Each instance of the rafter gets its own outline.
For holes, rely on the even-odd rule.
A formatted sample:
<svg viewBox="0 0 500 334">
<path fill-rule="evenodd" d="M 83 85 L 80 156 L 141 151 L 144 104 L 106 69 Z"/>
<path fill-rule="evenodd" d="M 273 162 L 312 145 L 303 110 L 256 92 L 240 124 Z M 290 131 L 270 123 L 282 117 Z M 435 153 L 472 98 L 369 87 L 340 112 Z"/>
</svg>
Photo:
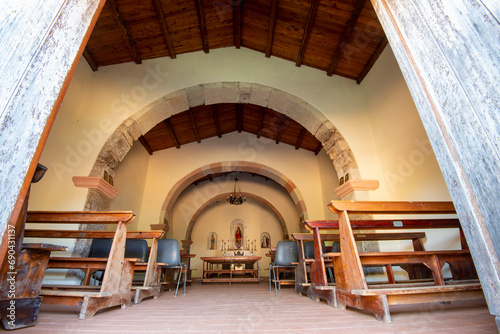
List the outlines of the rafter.
<svg viewBox="0 0 500 334">
<path fill-rule="evenodd" d="M 222 137 L 222 132 L 220 126 L 219 120 L 218 109 L 217 105 L 212 105 L 213 116 L 215 124 L 217 136 L 220 138 Z"/>
<path fill-rule="evenodd" d="M 262 135 L 264 126 L 264 122 L 265 110 L 266 112 L 265 107 L 262 107 L 259 112 L 259 128 L 257 134 L 257 138 L 260 138 Z"/>
<path fill-rule="evenodd" d="M 94 72 L 98 70 L 98 66 L 97 64 L 90 53 L 87 49 L 86 47 L 83 52 L 83 55 L 89 65 Z"/>
<path fill-rule="evenodd" d="M 278 0 L 272 0 L 270 17 L 269 18 L 269 22 L 267 40 L 265 54 L 268 59 L 271 55 L 273 43 L 274 33 L 276 21 L 278 5 Z"/>
<path fill-rule="evenodd" d="M 276 145 L 277 143 L 278 145 L 281 140 L 282 134 L 287 122 L 288 117 L 287 116 L 283 114 L 281 117 L 280 122 L 280 124 L 277 133 L 276 141 Z"/>
<path fill-rule="evenodd" d="M 347 24 L 343 32 L 336 50 L 332 59 L 332 61 L 328 69 L 327 74 L 328 76 L 332 76 L 337 66 L 350 38 L 355 27 L 360 14 L 365 4 L 366 0 L 357 0 L 355 7 Z"/>
<path fill-rule="evenodd" d="M 205 53 L 209 53 L 209 49 L 208 36 L 206 21 L 205 10 L 204 0 L 196 0 L 196 4 L 199 22 L 203 49 Z"/>
<path fill-rule="evenodd" d="M 243 129 L 243 114 L 242 105 L 240 104 L 236 104 L 235 107 L 236 111 L 237 129 L 238 133 L 241 133 Z"/>
<path fill-rule="evenodd" d="M 311 33 L 314 23 L 318 8 L 319 0 L 313 0 L 310 7 L 309 14 L 307 20 L 306 25 L 300 47 L 296 62 L 296 66 L 299 67 L 301 66 L 305 52 Z"/>
<path fill-rule="evenodd" d="M 138 139 L 140 143 L 141 143 L 148 153 L 149 155 L 153 155 L 153 152 L 151 148 L 144 137 L 144 136 L 141 135 Z"/>
<path fill-rule="evenodd" d="M 295 147 L 296 150 L 298 150 L 302 144 L 302 142 L 306 132 L 305 128 L 302 128 L 297 140 Z"/>
<path fill-rule="evenodd" d="M 165 125 L 166 124 L 169 134 L 174 142 L 175 145 L 177 149 L 180 149 L 180 145 L 175 133 L 175 132 L 171 124 L 170 119 L 168 119 L 164 120 Z"/>
<path fill-rule="evenodd" d="M 235 45 L 236 49 L 240 49 L 241 45 L 241 27 L 242 21 L 241 19 L 242 9 L 241 7 L 243 0 L 241 0 L 234 3 L 233 1 L 234 5 L 233 11 L 234 15 L 234 33 Z"/>
<path fill-rule="evenodd" d="M 172 60 L 176 58 L 176 54 L 174 49 L 173 44 L 168 27 L 166 23 L 165 16 L 163 9 L 163 7 L 160 0 L 153 0 L 154 5 L 158 20 L 160 24 L 164 39 L 169 51 L 169 54 Z"/>
<path fill-rule="evenodd" d="M 388 43 L 387 37 L 386 39 L 385 35 L 379 43 L 375 51 L 367 63 L 363 70 L 359 76 L 356 80 L 357 84 L 360 84 L 365 77 L 371 69 L 387 45 Z"/>
<path fill-rule="evenodd" d="M 322 143 L 320 142 L 314 153 L 316 154 L 314 155 L 318 155 L 321 150 L 323 147 Z"/>
<path fill-rule="evenodd" d="M 201 143 L 201 141 L 197 126 L 193 111 L 191 108 L 188 111 L 190 118 L 193 131 L 195 135 L 196 139 L 198 143 Z"/>
<path fill-rule="evenodd" d="M 112 12 L 112 16 L 124 41 L 126 45 L 129 50 L 130 55 L 136 64 L 141 64 L 142 60 L 138 51 L 133 41 L 126 25 L 119 13 L 115 0 L 108 0 Z"/>
</svg>

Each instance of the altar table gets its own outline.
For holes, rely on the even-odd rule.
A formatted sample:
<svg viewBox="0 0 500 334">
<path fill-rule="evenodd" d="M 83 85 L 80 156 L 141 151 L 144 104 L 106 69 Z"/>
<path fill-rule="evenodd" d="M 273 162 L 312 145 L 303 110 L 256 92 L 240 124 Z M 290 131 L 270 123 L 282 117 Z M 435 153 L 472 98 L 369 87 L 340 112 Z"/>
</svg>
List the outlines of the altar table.
<svg viewBox="0 0 500 334">
<path fill-rule="evenodd" d="M 233 282 L 255 282 L 260 283 L 259 265 L 258 262 L 261 258 L 256 256 L 220 256 L 218 257 L 199 257 L 203 262 L 203 271 L 200 284 L 204 282 L 229 282 L 230 284 Z M 229 264 L 229 269 L 224 269 L 224 264 Z M 247 269 L 247 264 L 251 266 L 251 269 Z M 239 269 L 236 267 L 243 265 L 243 268 Z"/>
</svg>

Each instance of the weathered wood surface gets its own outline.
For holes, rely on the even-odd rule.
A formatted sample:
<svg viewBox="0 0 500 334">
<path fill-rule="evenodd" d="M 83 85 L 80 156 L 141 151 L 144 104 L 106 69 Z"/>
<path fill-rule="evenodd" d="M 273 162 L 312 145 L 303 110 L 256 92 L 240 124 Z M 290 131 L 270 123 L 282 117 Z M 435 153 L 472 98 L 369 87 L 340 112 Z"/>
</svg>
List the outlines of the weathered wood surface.
<svg viewBox="0 0 500 334">
<path fill-rule="evenodd" d="M 0 123 L 2 127 L 0 134 L 0 163 L 3 167 L 0 176 L 1 189 L 0 216 L 0 234 L 2 238 L 0 249 L 0 258 L 3 259 L 7 248 L 5 231 L 9 222 L 13 226 L 19 215 L 23 201 L 26 195 L 40 155 L 60 104 L 68 86 L 82 50 L 81 45 L 85 44 L 105 0 L 56 0 L 35 4 L 28 2 L 3 2 L 1 11 L 6 19 L 0 20 L 0 44 L 5 46 L 0 53 L 0 75 L 5 81 L 2 85 L 5 89 L 0 90 Z"/>
<path fill-rule="evenodd" d="M 311 265 L 311 286 L 327 286 L 325 264 L 325 258 L 329 258 L 332 262 L 335 273 L 337 306 L 341 308 L 352 307 L 372 312 L 377 318 L 387 322 L 391 321 L 389 307 L 393 302 L 402 303 L 427 302 L 474 299 L 481 297 L 482 292 L 477 289 L 478 282 L 447 286 L 442 273 L 442 268 L 445 263 L 464 262 L 472 262 L 469 249 L 446 251 L 429 251 L 417 250 L 410 252 L 358 252 L 356 245 L 356 241 L 348 214 L 363 212 L 370 213 L 368 201 L 358 204 L 332 201 L 329 205 L 330 210 L 338 214 L 339 220 L 328 224 L 320 222 L 311 222 L 308 226 L 313 229 L 315 252 L 315 260 Z M 371 294 L 365 292 L 374 288 L 368 286 L 362 267 L 367 265 L 374 266 L 407 265 L 423 264 L 432 271 L 434 282 L 434 289 L 419 283 L 412 287 L 407 283 L 398 287 L 394 287 Z M 440 204 L 430 203 L 390 203 L 374 202 L 371 214 L 400 212 L 402 214 L 412 213 L 417 214 L 425 213 L 430 214 L 450 214 L 450 208 Z M 338 226 L 340 236 L 341 252 L 323 254 L 321 247 L 322 236 L 320 228 L 330 229 Z M 394 225 L 384 224 L 393 230 Z M 428 223 L 422 222 L 423 227 L 427 228 Z M 353 291 L 364 292 L 355 294 Z M 393 291 L 398 297 L 392 296 Z M 403 219 L 400 225 L 404 225 Z"/>
<path fill-rule="evenodd" d="M 68 289 L 55 291 L 42 289 L 39 295 L 44 296 L 43 303 L 56 303 L 66 305 L 81 305 L 79 318 L 83 319 L 94 315 L 99 309 L 119 305 L 123 307 L 130 306 L 132 295 L 131 288 L 132 284 L 135 260 L 130 261 L 124 257 L 127 232 L 127 225 L 135 219 L 136 214 L 130 211 L 34 211 L 28 213 L 26 219 L 27 223 L 70 224 L 87 224 L 91 225 L 110 224 L 116 224 L 116 229 L 113 235 L 113 240 L 108 258 L 104 259 L 94 258 L 53 258 L 49 263 L 49 267 L 70 268 L 78 268 L 86 271 L 86 284 L 91 273 L 96 270 L 104 270 L 103 280 L 99 290 L 100 295 L 94 291 L 83 291 L 77 288 L 72 290 Z M 74 236 L 79 237 L 88 231 L 76 231 L 80 234 Z M 96 236 L 95 231 L 89 230 L 88 233 Z M 68 236 L 65 232 L 61 232 L 64 238 Z M 164 231 L 159 231 L 158 235 L 162 235 Z M 101 233 L 102 238 L 108 235 Z"/>
<path fill-rule="evenodd" d="M 461 222 L 483 286 L 490 312 L 495 315 L 500 329 L 500 230 L 498 226 L 500 207 L 497 202 L 500 197 L 500 120 L 498 112 L 500 104 L 500 46 L 498 39 L 500 32 L 498 1 L 445 0 L 436 2 L 431 0 L 415 1 L 371 0 L 404 76 L 428 135 Z"/>
</svg>

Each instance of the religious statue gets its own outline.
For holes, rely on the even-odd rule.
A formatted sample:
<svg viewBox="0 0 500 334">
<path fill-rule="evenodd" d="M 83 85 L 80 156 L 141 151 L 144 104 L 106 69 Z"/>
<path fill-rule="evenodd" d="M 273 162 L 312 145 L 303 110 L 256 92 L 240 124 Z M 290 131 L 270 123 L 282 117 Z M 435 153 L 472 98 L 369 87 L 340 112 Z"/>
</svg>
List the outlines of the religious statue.
<svg viewBox="0 0 500 334">
<path fill-rule="evenodd" d="M 240 227 L 238 226 L 236 231 L 235 234 L 235 243 L 237 248 L 241 248 L 242 244 L 242 233 Z"/>
<path fill-rule="evenodd" d="M 211 250 L 215 249 L 215 239 L 214 234 L 211 234 L 210 243 L 210 248 Z"/>
</svg>

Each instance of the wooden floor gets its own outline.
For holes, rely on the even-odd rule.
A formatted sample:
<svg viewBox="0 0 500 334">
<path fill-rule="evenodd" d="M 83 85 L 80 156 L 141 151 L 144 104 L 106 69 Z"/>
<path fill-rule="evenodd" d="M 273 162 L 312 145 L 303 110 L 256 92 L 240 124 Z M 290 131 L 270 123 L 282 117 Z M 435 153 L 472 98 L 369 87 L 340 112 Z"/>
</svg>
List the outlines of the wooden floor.
<svg viewBox="0 0 500 334">
<path fill-rule="evenodd" d="M 388 324 L 376 320 L 373 315 L 351 309 L 343 310 L 335 309 L 321 302 L 315 302 L 304 296 L 298 296 L 291 287 L 284 288 L 277 294 L 269 292 L 267 281 L 260 284 L 245 283 L 235 284 L 209 283 L 201 286 L 195 281 L 184 296 L 181 290 L 176 298 L 171 291 L 163 293 L 159 299 L 148 299 L 139 304 L 126 309 L 115 308 L 98 312 L 92 319 L 78 320 L 78 308 L 43 305 L 39 315 L 38 324 L 34 327 L 12 331 L 16 334 L 23 333 L 156 333 L 297 333 L 365 333 L 369 334 L 384 333 L 451 333 L 455 334 L 490 333 L 498 333 L 494 319 L 489 313 L 485 302 L 457 302 L 449 304 L 398 306 L 391 307 L 392 323 Z"/>
</svg>

